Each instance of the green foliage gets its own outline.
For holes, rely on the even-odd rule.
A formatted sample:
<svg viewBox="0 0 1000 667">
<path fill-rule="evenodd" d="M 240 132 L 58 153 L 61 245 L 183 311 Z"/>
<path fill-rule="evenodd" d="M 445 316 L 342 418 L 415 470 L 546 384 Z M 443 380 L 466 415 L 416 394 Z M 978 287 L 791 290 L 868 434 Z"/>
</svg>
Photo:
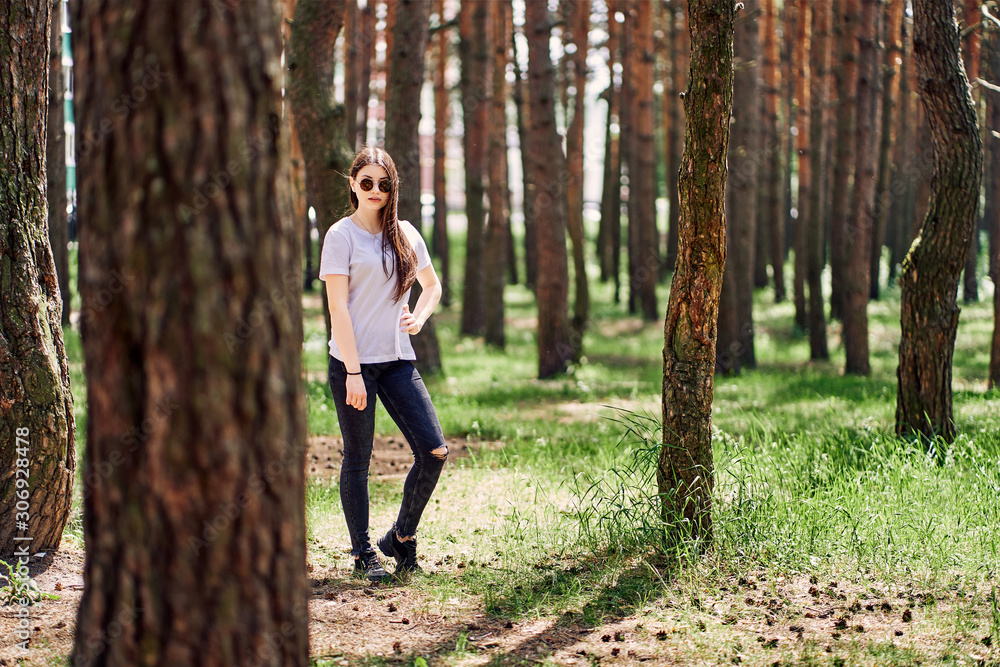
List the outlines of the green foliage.
<svg viewBox="0 0 1000 667">
<path fill-rule="evenodd" d="M 29 576 L 19 573 L 18 569 L 5 561 L 0 561 L 0 565 L 6 569 L 6 573 L 3 577 L 7 583 L 0 588 L 0 604 L 5 605 L 26 604 L 33 605 L 45 599 L 59 600 L 60 596 L 41 591 L 34 579 Z"/>
</svg>

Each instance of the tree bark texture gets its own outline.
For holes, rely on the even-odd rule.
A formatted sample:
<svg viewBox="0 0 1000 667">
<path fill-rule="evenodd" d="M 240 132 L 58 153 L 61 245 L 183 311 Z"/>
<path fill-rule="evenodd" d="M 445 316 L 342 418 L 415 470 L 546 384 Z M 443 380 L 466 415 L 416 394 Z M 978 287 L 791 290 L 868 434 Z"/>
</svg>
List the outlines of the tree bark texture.
<svg viewBox="0 0 1000 667">
<path fill-rule="evenodd" d="M 507 122 L 506 115 L 507 87 L 505 75 L 508 60 L 510 20 L 508 16 L 509 2 L 489 2 L 488 16 L 489 40 L 493 70 L 490 106 L 488 169 L 489 187 L 489 216 L 484 238 L 486 251 L 483 258 L 485 309 L 484 335 L 486 343 L 501 349 L 505 347 L 505 328 L 504 289 L 506 284 L 507 250 L 509 227 L 507 161 Z"/>
<path fill-rule="evenodd" d="M 870 300 L 878 300 L 880 292 L 880 275 L 882 248 L 886 245 L 888 221 L 891 209 L 891 162 L 899 113 L 899 69 L 896 61 L 902 56 L 902 28 L 905 0 L 889 0 L 885 15 L 886 57 L 882 72 L 882 100 L 880 116 L 881 127 L 873 227 L 873 239 L 870 257 Z"/>
<path fill-rule="evenodd" d="M 928 208 L 921 230 L 904 262 L 901 280 L 901 338 L 899 352 L 896 433 L 951 439 L 956 435 L 952 411 L 952 358 L 960 308 L 957 303 L 957 285 L 976 220 L 983 165 L 983 146 L 970 88 L 961 59 L 958 29 L 951 0 L 928 0 L 914 4 L 914 54 L 919 75 L 921 97 L 930 125 L 935 162 Z"/>
<path fill-rule="evenodd" d="M 314 208 L 319 239 L 324 239 L 330 226 L 351 210 L 347 184 L 342 175 L 348 171 L 353 159 L 353 152 L 345 140 L 345 108 L 333 100 L 333 90 L 336 38 L 342 27 L 346 0 L 298 0 L 296 7 L 285 61 L 289 73 L 286 92 L 295 118 L 298 137 L 303 151 L 308 204 Z M 328 301 L 322 298 L 327 339 L 332 337 Z"/>
<path fill-rule="evenodd" d="M 827 164 L 827 113 L 830 60 L 830 27 L 831 3 L 819 2 L 813 5 L 811 21 L 810 76 L 809 81 L 810 91 L 809 156 L 811 181 L 809 190 L 808 215 L 805 221 L 806 280 L 809 292 L 808 319 L 811 360 L 825 360 L 829 358 L 826 331 L 825 304 L 822 289 L 822 272 L 825 265 L 824 238 L 826 203 L 824 199 Z"/>
<path fill-rule="evenodd" d="M 811 49 L 810 22 L 812 10 L 811 3 L 806 0 L 789 0 L 788 5 L 795 18 L 794 54 L 792 58 L 794 79 L 793 110 L 797 132 L 795 139 L 798 181 L 797 196 L 797 217 L 794 222 L 793 238 L 794 258 L 794 273 L 793 277 L 795 316 L 795 324 L 798 329 L 804 331 L 808 330 L 808 316 L 805 290 L 807 257 L 806 227 L 812 220 L 808 206 L 810 202 L 809 195 L 811 186 L 810 135 L 810 85 L 809 56 Z"/>
<path fill-rule="evenodd" d="M 55 550 L 59 546 L 70 509 L 75 468 L 75 426 L 73 404 L 61 322 L 62 304 L 54 260 L 48 236 L 46 155 L 47 133 L 50 2 L 25 3 L 0 1 L 0 157 L 4 166 L 0 174 L 0 422 L 0 515 L 0 555 Z"/>
<path fill-rule="evenodd" d="M 763 206 L 758 215 L 758 224 L 766 227 L 769 255 L 776 303 L 786 300 L 784 274 L 784 232 L 785 214 L 782 210 L 782 198 L 781 185 L 783 136 L 787 135 L 787 119 L 779 131 L 778 113 L 782 86 L 777 28 L 778 22 L 775 0 L 763 0 L 764 19 L 760 38 L 763 44 L 764 123 L 766 158 Z M 757 260 L 763 264 L 765 258 L 761 257 Z"/>
<path fill-rule="evenodd" d="M 46 158 L 48 215 L 48 233 L 62 301 L 61 323 L 65 326 L 70 324 L 71 299 L 69 273 L 65 117 L 64 102 L 64 81 L 62 64 L 63 46 L 62 19 L 63 6 L 60 0 L 50 0 L 52 9 L 51 17 L 48 98 L 47 141 Z"/>
<path fill-rule="evenodd" d="M 439 263 L 443 289 L 441 303 L 444 307 L 450 306 L 452 297 L 449 242 L 448 244 L 446 183 L 445 168 L 447 130 L 450 119 L 450 107 L 449 90 L 446 86 L 450 44 L 450 31 L 439 28 L 433 37 L 434 51 L 434 70 L 433 77 L 435 121 L 433 186 L 434 192 L 434 224 L 431 248 Z M 444 23 L 443 13 L 444 5 L 443 0 L 436 0 L 435 7 L 438 17 L 439 25 Z"/>
<path fill-rule="evenodd" d="M 629 253 L 634 253 L 629 291 L 634 292 L 644 321 L 656 321 L 661 317 L 657 307 L 655 290 L 658 279 L 659 265 L 658 238 L 656 224 L 656 170 L 653 95 L 653 86 L 655 57 L 653 36 L 654 30 L 652 3 L 639 1 L 635 4 L 631 70 L 634 98 L 631 105 L 634 110 L 632 121 L 633 142 L 630 153 L 631 159 L 629 166 L 630 236 L 636 240 Z"/>
<path fill-rule="evenodd" d="M 574 54 L 566 56 L 572 65 L 574 89 L 572 118 L 567 129 L 566 141 L 567 175 L 566 197 L 567 201 L 567 226 L 571 241 L 574 270 L 574 293 L 573 316 L 571 322 L 574 341 L 582 341 L 589 317 L 589 286 L 586 267 L 583 216 L 584 125 L 585 119 L 585 94 L 587 75 L 588 34 L 591 5 L 590 0 L 564 0 L 570 25 L 567 33 L 575 47 Z M 503 76 L 503 72 L 497 71 L 494 76 Z"/>
<path fill-rule="evenodd" d="M 84 481 L 85 590 L 79 608 L 71 665 L 308 665 L 308 624 L 304 510 L 305 415 L 301 371 L 301 259 L 297 229 L 286 215 L 287 175 L 282 168 L 278 3 L 247 3 L 213 7 L 197 0 L 151 3 L 138 10 L 127 0 L 73 3 L 78 138 L 106 130 L 106 139 L 80 155 L 80 289 L 84 306 L 96 312 L 81 325 L 88 387 L 86 469 Z M 138 103 L 126 113 L 116 112 L 114 91 L 129 90 Z"/>
<path fill-rule="evenodd" d="M 490 110 L 490 78 L 488 63 L 487 2 L 465 2 L 460 7 L 460 35 L 459 52 L 461 68 L 460 88 L 464 123 L 463 145 L 464 149 L 467 234 L 461 329 L 462 335 L 480 335 L 485 327 L 485 304 L 483 262 L 485 226 L 485 189 L 487 174 L 488 127 Z"/>
<path fill-rule="evenodd" d="M 429 37 L 428 22 L 430 11 L 430 0 L 400 0 L 395 4 L 396 19 L 389 61 L 386 97 L 386 124 L 385 149 L 392 157 L 399 175 L 398 217 L 402 220 L 408 220 L 422 234 L 419 128 L 421 91 L 424 79 L 424 62 Z M 417 358 L 415 364 L 422 375 L 435 374 L 441 372 L 441 359 L 434 318 L 432 316 L 411 340 Z M 411 312 L 421 292 L 419 284 L 414 284 L 410 298 Z"/>
<path fill-rule="evenodd" d="M 528 95 L 531 121 L 527 149 L 529 176 L 535 191 L 533 216 L 535 221 L 538 257 L 537 278 L 539 378 L 547 378 L 563 373 L 578 348 L 572 344 L 568 316 L 568 263 L 566 249 L 566 217 L 563 175 L 565 170 L 563 153 L 555 121 L 555 74 L 549 51 L 549 42 L 552 24 L 545 0 L 527 0 L 525 30 L 529 48 Z"/>
<path fill-rule="evenodd" d="M 725 185 L 727 176 L 726 160 L 733 95 L 733 47 L 735 4 L 729 0 L 689 0 L 691 48 L 689 85 L 684 98 L 686 115 L 685 144 L 679 179 L 679 256 L 672 280 L 664 327 L 662 410 L 663 418 L 663 445 L 660 451 L 657 478 L 666 520 L 676 522 L 676 536 L 712 540 L 711 500 L 714 481 L 711 435 L 711 412 L 716 354 L 718 305 L 726 259 Z"/>
<path fill-rule="evenodd" d="M 870 372 L 867 310 L 870 290 L 870 258 L 874 230 L 877 151 L 872 150 L 879 145 L 880 121 L 880 75 L 878 49 L 880 34 L 881 0 L 862 0 L 858 36 L 858 52 L 857 111 L 855 155 L 855 176 L 850 216 L 845 231 L 845 255 L 843 341 L 845 352 L 845 373 L 867 376 Z"/>
<path fill-rule="evenodd" d="M 754 253 L 756 241 L 758 179 L 762 151 L 760 130 L 758 68 L 760 53 L 757 24 L 754 19 L 743 18 L 736 24 L 734 40 L 735 74 L 733 93 L 734 116 L 731 122 L 730 149 L 728 156 L 728 179 L 726 185 L 727 255 L 719 307 L 717 357 L 717 371 L 727 374 L 739 374 L 741 367 L 755 367 L 752 314 Z M 747 0 L 743 10 L 748 16 L 758 11 L 760 5 L 754 0 Z"/>
</svg>

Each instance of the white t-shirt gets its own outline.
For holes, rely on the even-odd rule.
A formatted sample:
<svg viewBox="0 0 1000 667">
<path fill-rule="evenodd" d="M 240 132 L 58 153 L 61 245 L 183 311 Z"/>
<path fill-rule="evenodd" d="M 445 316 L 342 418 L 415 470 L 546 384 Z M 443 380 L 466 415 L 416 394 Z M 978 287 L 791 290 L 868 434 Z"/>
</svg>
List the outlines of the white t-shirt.
<svg viewBox="0 0 1000 667">
<path fill-rule="evenodd" d="M 344 218 L 330 227 L 324 239 L 319 272 L 320 279 L 325 281 L 328 274 L 345 275 L 349 276 L 348 310 L 352 321 L 360 364 L 380 363 L 399 359 L 416 360 L 409 334 L 400 330 L 400 319 L 410 294 L 410 289 L 398 303 L 393 300 L 397 282 L 393 256 L 387 253 L 384 258 L 390 274 L 386 276 L 383 266 L 383 233 L 372 235 L 349 218 Z M 416 252 L 418 272 L 430 265 L 431 261 L 426 245 L 416 228 L 407 221 L 399 220 L 399 228 Z M 332 336 L 329 342 L 330 354 L 343 362 L 343 357 Z"/>
</svg>

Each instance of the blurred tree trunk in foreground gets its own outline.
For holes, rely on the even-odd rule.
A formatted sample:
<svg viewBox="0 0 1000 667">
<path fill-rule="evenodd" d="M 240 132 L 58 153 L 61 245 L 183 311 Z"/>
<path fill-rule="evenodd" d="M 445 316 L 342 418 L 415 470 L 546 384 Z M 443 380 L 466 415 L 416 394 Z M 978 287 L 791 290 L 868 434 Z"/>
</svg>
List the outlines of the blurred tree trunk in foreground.
<svg viewBox="0 0 1000 667">
<path fill-rule="evenodd" d="M 716 370 L 726 374 L 738 374 L 742 367 L 755 367 L 752 314 L 754 249 L 756 242 L 758 180 L 761 148 L 760 141 L 761 118 L 759 112 L 760 94 L 758 80 L 760 52 L 756 20 L 743 18 L 736 24 L 734 41 L 735 73 L 733 95 L 734 114 L 731 126 L 728 179 L 726 185 L 727 254 L 719 308 Z M 757 0 L 749 0 L 742 11 L 750 15 L 758 10 Z"/>
<path fill-rule="evenodd" d="M 880 34 L 881 0 L 862 0 L 858 36 L 858 73 L 856 107 L 855 177 L 849 221 L 845 231 L 845 255 L 843 341 L 845 352 L 845 373 L 867 376 L 870 372 L 867 311 L 870 289 L 870 258 L 874 232 L 877 148 L 879 141 L 880 73 L 878 51 Z"/>
<path fill-rule="evenodd" d="M 87 378 L 87 474 L 84 488 L 85 590 L 79 607 L 72 664 L 135 665 L 201 665 L 244 664 L 303 667 L 309 663 L 304 491 L 305 409 L 302 387 L 301 251 L 298 231 L 287 215 L 287 174 L 282 171 L 280 37 L 276 4 L 242 3 L 211 12 L 198 0 L 151 3 L 139 14 L 128 0 L 74 3 L 77 123 L 84 137 L 112 118 L 114 140 L 102 142 L 80 162 L 80 285 L 83 304 L 104 304 L 99 316 L 82 321 Z M 147 97 L 124 118 L 114 112 L 112 91 L 133 89 L 142 84 Z M 109 302 L 103 295 L 117 278 L 124 283 Z M 122 48 L 121 35 L 127 33 L 132 48 Z"/>
<path fill-rule="evenodd" d="M 528 162 L 528 177 L 535 188 L 533 216 L 535 220 L 538 256 L 537 279 L 539 378 L 547 378 L 563 373 L 578 349 L 571 340 L 568 312 L 568 262 L 566 250 L 566 222 L 565 199 L 560 178 L 565 169 L 562 148 L 555 121 L 555 74 L 549 48 L 552 23 L 545 0 L 527 0 L 525 29 L 529 52 L 529 75 L 528 96 L 530 115 L 529 142 L 526 147 Z"/>
<path fill-rule="evenodd" d="M 346 0 L 298 0 L 286 53 L 286 66 L 288 70 L 287 93 L 295 119 L 297 132 L 303 153 L 308 204 L 315 209 L 318 234 L 321 243 L 332 224 L 338 220 L 343 212 L 350 209 L 347 186 L 342 175 L 348 171 L 353 160 L 353 153 L 344 140 L 345 112 L 343 106 L 333 102 L 333 87 L 335 63 L 335 42 L 342 25 Z M 327 340 L 332 337 L 328 301 L 322 298 Z"/>
<path fill-rule="evenodd" d="M 935 162 L 928 209 L 918 236 L 904 262 L 901 280 L 901 337 L 899 352 L 896 428 L 897 434 L 919 434 L 927 439 L 939 436 L 949 441 L 956 435 L 952 409 L 952 361 L 960 308 L 957 303 L 957 285 L 976 222 L 983 165 L 983 146 L 969 84 L 961 59 L 958 29 L 951 0 L 928 0 L 914 4 L 914 54 L 919 74 L 921 96 L 930 124 Z"/>
<path fill-rule="evenodd" d="M 716 356 L 715 343 L 719 299 L 726 258 L 725 185 L 727 176 L 726 161 L 733 90 L 733 43 L 736 4 L 729 0 L 690 0 L 691 54 L 690 78 L 684 101 L 686 114 L 685 145 L 679 180 L 679 255 L 671 286 L 664 326 L 663 379 L 662 394 L 663 440 L 657 473 L 658 489 L 664 500 L 664 519 L 673 524 L 675 539 L 691 537 L 708 542 L 712 537 L 711 499 L 714 480 L 711 435 L 711 414 Z"/>
<path fill-rule="evenodd" d="M 0 555 L 56 550 L 70 512 L 75 466 L 75 427 L 73 402 L 61 323 L 62 301 L 47 230 L 46 119 L 48 104 L 46 83 L 49 69 L 49 16 L 51 7 L 49 1 L 30 3 L 0 0 L 0 51 L 6 55 L 0 65 L 0 152 L 6 163 L 0 174 L 0 319 L 0 470 L 4 470 L 0 485 Z M 80 135 L 84 143 L 90 135 Z"/>
</svg>

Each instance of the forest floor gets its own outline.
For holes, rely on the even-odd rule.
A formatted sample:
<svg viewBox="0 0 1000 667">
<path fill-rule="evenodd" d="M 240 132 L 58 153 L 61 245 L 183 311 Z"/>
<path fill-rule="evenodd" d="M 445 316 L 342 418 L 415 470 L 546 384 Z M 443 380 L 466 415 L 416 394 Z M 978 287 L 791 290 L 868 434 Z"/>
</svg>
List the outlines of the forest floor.
<svg viewBox="0 0 1000 667">
<path fill-rule="evenodd" d="M 873 374 L 865 378 L 843 376 L 838 323 L 830 324 L 831 362 L 809 362 L 808 340 L 793 332 L 791 304 L 772 304 L 763 292 L 755 304 L 756 370 L 716 379 L 713 413 L 716 478 L 713 544 L 708 549 L 664 550 L 648 456 L 658 442 L 661 325 L 626 316 L 597 290 L 583 359 L 561 380 L 538 382 L 535 376 L 532 297 L 520 287 L 508 290 L 508 346 L 505 353 L 457 334 L 457 311 L 445 310 L 436 318 L 446 375 L 427 379 L 452 455 L 420 527 L 420 554 L 425 574 L 375 587 L 353 578 L 337 482 L 340 458 L 339 430 L 325 377 L 326 350 L 318 297 L 306 297 L 305 373 L 308 409 L 306 516 L 310 599 L 310 650 L 315 665 L 447 667 L 529 665 L 1000 665 L 1000 393 L 983 389 L 993 322 L 989 300 L 963 308 L 955 358 L 955 410 L 960 436 L 936 455 L 892 435 L 899 294 L 890 292 L 869 308 Z M 17 648 L 15 608 L 0 605 L 0 665 L 67 665 L 83 583 L 84 554 L 80 503 L 78 497 L 60 551 L 33 560 L 30 574 L 47 597 L 30 607 L 31 643 L 26 653 Z M 372 536 L 378 536 L 392 524 L 411 454 L 394 425 L 379 405 L 371 484 Z M 66 335 L 79 424 L 85 424 L 86 393 L 79 336 L 72 330 Z"/>
</svg>

